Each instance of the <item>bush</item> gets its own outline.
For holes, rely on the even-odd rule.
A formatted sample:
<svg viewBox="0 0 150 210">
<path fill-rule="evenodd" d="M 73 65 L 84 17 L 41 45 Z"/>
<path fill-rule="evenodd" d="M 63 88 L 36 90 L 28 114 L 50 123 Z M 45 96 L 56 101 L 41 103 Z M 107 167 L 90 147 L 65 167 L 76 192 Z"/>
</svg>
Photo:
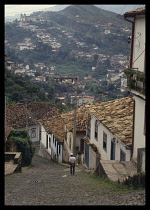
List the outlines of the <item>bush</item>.
<svg viewBox="0 0 150 210">
<path fill-rule="evenodd" d="M 27 131 L 25 130 L 12 130 L 10 134 L 7 141 L 7 146 L 11 144 L 11 143 L 15 143 L 17 148 L 17 152 L 21 152 L 22 154 L 22 166 L 26 166 L 30 165 L 35 151 L 35 147 L 30 139 L 30 138 Z"/>
</svg>

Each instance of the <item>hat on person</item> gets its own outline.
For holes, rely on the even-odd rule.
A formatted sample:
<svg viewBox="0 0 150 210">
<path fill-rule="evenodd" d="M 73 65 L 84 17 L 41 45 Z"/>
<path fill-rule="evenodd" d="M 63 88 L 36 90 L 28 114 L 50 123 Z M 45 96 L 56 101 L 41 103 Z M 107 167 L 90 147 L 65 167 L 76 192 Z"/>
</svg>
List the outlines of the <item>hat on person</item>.
<svg viewBox="0 0 150 210">
<path fill-rule="evenodd" d="M 72 154 L 74 153 L 70 153 L 70 156 L 74 155 Z"/>
</svg>

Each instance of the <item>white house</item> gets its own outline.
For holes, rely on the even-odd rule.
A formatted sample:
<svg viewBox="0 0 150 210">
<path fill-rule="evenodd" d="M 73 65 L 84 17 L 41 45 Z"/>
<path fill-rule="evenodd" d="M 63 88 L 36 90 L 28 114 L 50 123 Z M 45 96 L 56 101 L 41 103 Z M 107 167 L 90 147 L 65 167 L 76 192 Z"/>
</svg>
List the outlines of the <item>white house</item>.
<svg viewBox="0 0 150 210">
<path fill-rule="evenodd" d="M 94 96 L 77 96 L 77 104 L 78 106 L 82 106 L 84 104 L 88 103 L 92 103 L 94 100 Z M 74 104 L 75 102 L 74 103 L 75 97 L 73 96 L 71 96 L 71 104 Z"/>
<path fill-rule="evenodd" d="M 110 34 L 110 30 L 108 29 L 104 31 L 104 34 Z"/>
<path fill-rule="evenodd" d="M 117 100 L 100 103 L 90 104 L 86 104 L 85 107 L 91 116 L 91 120 L 87 127 L 87 135 L 85 139 L 85 162 L 88 168 L 92 169 L 96 168 L 97 156 L 103 160 L 112 160 L 129 161 L 131 160 L 132 140 L 133 113 L 133 100 L 130 96 L 125 98 L 117 99 Z"/>
<path fill-rule="evenodd" d="M 127 12 L 124 15 L 125 20 L 126 20 L 132 23 L 132 30 L 131 45 L 130 66 L 125 72 L 127 75 L 127 82 L 129 89 L 128 89 L 132 95 L 134 95 L 135 104 L 134 105 L 134 117 L 133 138 L 133 148 L 132 157 L 135 161 L 137 160 L 139 155 L 138 151 L 145 149 L 145 143 L 146 127 L 145 123 L 146 117 L 145 118 L 146 107 L 145 86 L 145 73 L 146 69 L 145 64 L 145 44 L 146 46 L 145 40 L 146 36 L 145 35 L 145 11 L 146 11 L 145 7 L 143 8 L 139 8 L 135 10 Z M 143 161 L 143 165 L 145 166 L 145 161 Z M 137 164 L 139 164 L 138 161 Z"/>
<path fill-rule="evenodd" d="M 39 144 L 40 140 L 40 125 L 37 120 L 37 119 L 34 118 L 32 114 L 27 108 L 24 104 L 14 104 L 10 105 L 7 105 L 6 108 L 6 121 L 7 125 L 12 127 L 15 129 L 26 129 L 28 132 L 31 139 L 34 144 Z"/>
<path fill-rule="evenodd" d="M 46 149 L 48 153 L 51 157 L 51 159 L 58 163 L 62 163 L 63 159 L 63 144 L 65 136 L 64 127 L 64 123 L 61 117 L 61 116 L 56 114 L 55 116 L 41 120 L 41 134 L 40 149 Z"/>
<path fill-rule="evenodd" d="M 89 118 L 89 115 L 87 111 L 84 107 L 81 107 L 77 109 L 76 114 L 76 134 L 75 151 L 78 164 L 79 163 L 83 164 L 84 162 L 84 138 L 86 134 L 86 126 L 88 122 Z M 74 115 L 74 111 L 73 111 L 66 113 L 62 114 L 62 118 L 64 122 L 64 126 L 65 136 L 64 143 L 63 160 L 64 162 L 68 162 L 69 158 L 71 152 L 75 152 L 73 150 L 73 129 Z"/>
</svg>

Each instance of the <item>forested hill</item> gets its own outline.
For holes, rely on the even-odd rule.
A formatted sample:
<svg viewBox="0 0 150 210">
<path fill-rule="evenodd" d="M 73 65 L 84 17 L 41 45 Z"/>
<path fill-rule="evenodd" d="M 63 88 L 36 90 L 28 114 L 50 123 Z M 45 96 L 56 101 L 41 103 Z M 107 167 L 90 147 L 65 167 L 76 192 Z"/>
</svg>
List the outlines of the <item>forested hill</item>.
<svg viewBox="0 0 150 210">
<path fill-rule="evenodd" d="M 64 27 L 68 27 L 68 29 L 72 29 L 80 32 L 83 33 L 89 32 L 89 28 L 93 34 L 95 24 L 100 24 L 102 25 L 110 23 L 114 24 L 114 26 L 118 28 L 127 26 L 131 25 L 126 21 L 124 20 L 122 15 L 119 15 L 113 12 L 107 11 L 92 5 L 71 5 L 73 6 L 69 6 L 63 10 L 56 12 L 40 12 L 34 13 L 34 16 L 39 15 L 45 19 L 54 23 L 56 23 Z M 97 32 L 99 31 L 94 31 Z"/>
<path fill-rule="evenodd" d="M 87 75 L 91 74 L 91 68 L 101 66 L 100 59 L 95 60 L 94 56 L 103 58 L 106 56 L 112 56 L 120 54 L 124 56 L 129 56 L 130 47 L 127 43 L 129 34 L 125 29 L 131 29 L 131 24 L 124 20 L 123 16 L 117 14 L 113 12 L 107 11 L 92 5 L 72 5 L 60 11 L 56 12 L 46 12 L 42 11 L 31 14 L 25 22 L 15 21 L 11 24 L 5 24 L 6 53 L 14 61 L 29 64 L 32 69 L 35 63 L 43 63 L 46 65 L 55 65 L 57 70 L 57 74 L 62 75 L 74 75 L 82 78 Z M 25 48 L 20 50 L 20 45 L 26 45 Z M 94 71 L 92 76 L 97 78 Z M 99 67 L 99 71 L 103 71 L 103 68 Z M 28 48 L 29 44 L 32 48 Z M 107 67 L 104 62 L 105 68 Z"/>
</svg>

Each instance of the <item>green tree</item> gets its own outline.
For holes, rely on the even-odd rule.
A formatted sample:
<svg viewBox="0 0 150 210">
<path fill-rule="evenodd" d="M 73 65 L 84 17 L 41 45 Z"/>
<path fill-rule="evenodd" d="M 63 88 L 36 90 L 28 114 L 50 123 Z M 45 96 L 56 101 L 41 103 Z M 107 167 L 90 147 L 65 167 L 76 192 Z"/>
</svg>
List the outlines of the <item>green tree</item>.
<svg viewBox="0 0 150 210">
<path fill-rule="evenodd" d="M 6 93 L 11 100 L 17 103 L 18 102 L 20 102 L 25 97 L 26 93 L 26 92 L 25 88 L 20 86 L 21 85 L 13 84 L 15 85 L 6 87 Z"/>
<path fill-rule="evenodd" d="M 22 166 L 27 166 L 31 164 L 33 156 L 35 151 L 35 147 L 32 142 L 27 131 L 25 130 L 12 130 L 9 136 L 8 137 L 6 144 L 6 148 L 8 149 L 12 143 L 15 143 L 17 148 L 17 152 L 21 152 L 22 154 Z"/>
</svg>

